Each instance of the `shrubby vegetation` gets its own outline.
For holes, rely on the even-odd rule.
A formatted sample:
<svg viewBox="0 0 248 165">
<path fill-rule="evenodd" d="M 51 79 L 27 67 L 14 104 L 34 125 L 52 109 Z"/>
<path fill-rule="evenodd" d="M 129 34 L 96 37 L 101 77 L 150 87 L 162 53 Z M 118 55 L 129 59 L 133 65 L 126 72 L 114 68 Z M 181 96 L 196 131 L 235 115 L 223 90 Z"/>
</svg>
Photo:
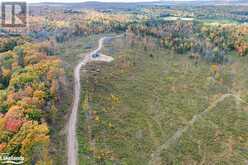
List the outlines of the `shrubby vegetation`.
<svg viewBox="0 0 248 165">
<path fill-rule="evenodd" d="M 248 118 L 246 98 L 248 93 L 246 72 L 248 71 L 247 64 L 247 56 L 240 58 L 234 56 L 235 60 L 223 65 L 212 64 L 200 59 L 197 64 L 187 57 L 192 53 L 181 55 L 172 50 L 152 44 L 157 41 L 152 37 L 140 37 L 130 32 L 126 37 L 116 39 L 106 44 L 102 52 L 106 54 L 111 54 L 116 60 L 110 64 L 91 64 L 86 67 L 87 72 L 83 74 L 81 110 L 78 128 L 79 140 L 79 156 L 81 165 L 102 164 L 124 164 L 147 165 L 159 147 L 169 145 L 159 152 L 160 160 L 150 163 L 155 165 L 160 164 L 215 164 L 222 163 L 228 165 L 245 164 L 247 159 L 247 153 L 243 150 L 248 144 L 247 127 L 246 122 Z M 239 102 L 235 97 L 229 97 L 221 101 L 214 107 L 214 103 L 227 93 L 231 93 L 245 100 Z M 190 128 L 181 134 L 177 132 L 186 128 Z M 171 138 L 175 138 L 174 142 Z"/>
</svg>

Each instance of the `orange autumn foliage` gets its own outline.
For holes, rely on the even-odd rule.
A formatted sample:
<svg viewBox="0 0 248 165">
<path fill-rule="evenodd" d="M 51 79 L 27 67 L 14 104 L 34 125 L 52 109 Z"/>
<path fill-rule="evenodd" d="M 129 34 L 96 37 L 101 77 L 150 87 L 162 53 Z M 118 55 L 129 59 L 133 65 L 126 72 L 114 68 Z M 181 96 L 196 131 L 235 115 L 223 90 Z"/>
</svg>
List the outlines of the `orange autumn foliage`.
<svg viewBox="0 0 248 165">
<path fill-rule="evenodd" d="M 7 146 L 5 145 L 7 144 L 4 143 L 0 144 L 0 152 L 4 150 L 3 149 Z"/>
<path fill-rule="evenodd" d="M 18 131 L 21 126 L 22 126 L 23 122 L 21 119 L 9 118 L 7 118 L 5 125 L 5 129 L 8 131 L 15 133 Z"/>
<path fill-rule="evenodd" d="M 14 49 L 23 50 L 24 60 L 22 67 L 18 63 L 18 55 L 16 50 L 10 51 L 7 53 L 0 54 L 0 63 L 3 67 L 1 65 L 1 73 L 0 78 L 4 79 L 4 84 L 0 84 L 0 130 L 0 151 L 10 151 L 14 150 L 14 152 L 19 153 L 25 157 L 26 164 L 31 164 L 33 153 L 33 148 L 37 148 L 39 149 L 38 153 L 39 157 L 37 161 L 43 164 L 51 164 L 48 156 L 49 136 L 49 129 L 46 123 L 41 123 L 41 121 L 45 121 L 46 117 L 45 113 L 49 113 L 49 109 L 54 109 L 56 103 L 57 89 L 59 89 L 60 81 L 60 77 L 63 73 L 60 65 L 61 61 L 54 57 L 47 56 L 39 51 L 39 46 L 30 43 L 26 43 Z"/>
</svg>

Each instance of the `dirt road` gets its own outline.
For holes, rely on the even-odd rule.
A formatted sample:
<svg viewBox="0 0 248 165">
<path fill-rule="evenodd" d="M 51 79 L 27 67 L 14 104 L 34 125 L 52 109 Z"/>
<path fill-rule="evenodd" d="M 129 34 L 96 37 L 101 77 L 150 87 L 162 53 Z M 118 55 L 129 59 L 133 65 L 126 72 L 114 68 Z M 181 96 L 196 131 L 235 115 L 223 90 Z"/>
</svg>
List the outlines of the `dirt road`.
<svg viewBox="0 0 248 165">
<path fill-rule="evenodd" d="M 86 64 L 95 61 L 110 62 L 114 59 L 112 57 L 104 55 L 99 53 L 103 46 L 105 39 L 111 39 L 123 36 L 121 35 L 113 37 L 102 37 L 99 41 L 99 43 L 98 48 L 93 51 L 85 56 L 81 62 L 75 67 L 74 72 L 74 93 L 73 106 L 71 112 L 71 113 L 68 124 L 67 141 L 67 151 L 68 161 L 68 165 L 77 165 L 77 144 L 76 129 L 78 108 L 80 101 L 80 94 L 81 90 L 80 83 L 80 71 L 82 67 L 86 65 Z"/>
</svg>

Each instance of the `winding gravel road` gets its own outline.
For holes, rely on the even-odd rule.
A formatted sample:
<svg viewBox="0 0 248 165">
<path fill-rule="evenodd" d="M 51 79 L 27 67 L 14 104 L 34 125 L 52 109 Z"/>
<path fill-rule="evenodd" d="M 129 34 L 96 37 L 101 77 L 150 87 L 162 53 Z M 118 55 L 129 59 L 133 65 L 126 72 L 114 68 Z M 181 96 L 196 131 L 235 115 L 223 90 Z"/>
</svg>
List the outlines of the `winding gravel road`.
<svg viewBox="0 0 248 165">
<path fill-rule="evenodd" d="M 67 151 L 68 161 L 68 165 L 76 165 L 78 164 L 77 159 L 77 142 L 76 129 L 78 108 L 80 101 L 80 93 L 81 89 L 80 82 L 80 69 L 88 63 L 95 61 L 110 62 L 114 60 L 112 57 L 104 55 L 99 53 L 103 46 L 103 44 L 106 39 L 110 39 L 117 38 L 122 36 L 124 35 L 118 35 L 120 36 L 110 37 L 103 37 L 99 40 L 99 44 L 97 49 L 86 55 L 85 56 L 81 62 L 74 68 L 74 93 L 73 106 L 71 112 L 71 113 L 68 124 L 67 141 Z M 93 55 L 95 54 L 99 54 L 99 56 L 95 57 Z"/>
</svg>

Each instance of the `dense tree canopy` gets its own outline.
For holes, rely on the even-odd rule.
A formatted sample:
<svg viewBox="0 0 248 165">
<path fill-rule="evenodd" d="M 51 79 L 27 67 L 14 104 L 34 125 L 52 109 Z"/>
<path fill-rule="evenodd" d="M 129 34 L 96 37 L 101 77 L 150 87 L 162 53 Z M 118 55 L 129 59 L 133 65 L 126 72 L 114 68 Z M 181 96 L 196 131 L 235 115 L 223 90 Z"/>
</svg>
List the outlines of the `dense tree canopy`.
<svg viewBox="0 0 248 165">
<path fill-rule="evenodd" d="M 44 162 L 48 165 L 50 161 L 48 156 L 49 134 L 49 130 L 46 123 L 46 119 L 43 114 L 50 113 L 51 109 L 57 107 L 55 106 L 57 99 L 57 93 L 60 83 L 59 79 L 63 74 L 60 60 L 54 57 L 48 57 L 44 50 L 50 49 L 42 44 L 38 45 L 29 43 L 25 43 L 1 54 L 0 55 L 1 66 L 0 67 L 0 152 L 8 153 L 16 156 L 20 155 L 25 156 L 25 160 L 27 164 L 36 163 L 38 164 Z"/>
</svg>

